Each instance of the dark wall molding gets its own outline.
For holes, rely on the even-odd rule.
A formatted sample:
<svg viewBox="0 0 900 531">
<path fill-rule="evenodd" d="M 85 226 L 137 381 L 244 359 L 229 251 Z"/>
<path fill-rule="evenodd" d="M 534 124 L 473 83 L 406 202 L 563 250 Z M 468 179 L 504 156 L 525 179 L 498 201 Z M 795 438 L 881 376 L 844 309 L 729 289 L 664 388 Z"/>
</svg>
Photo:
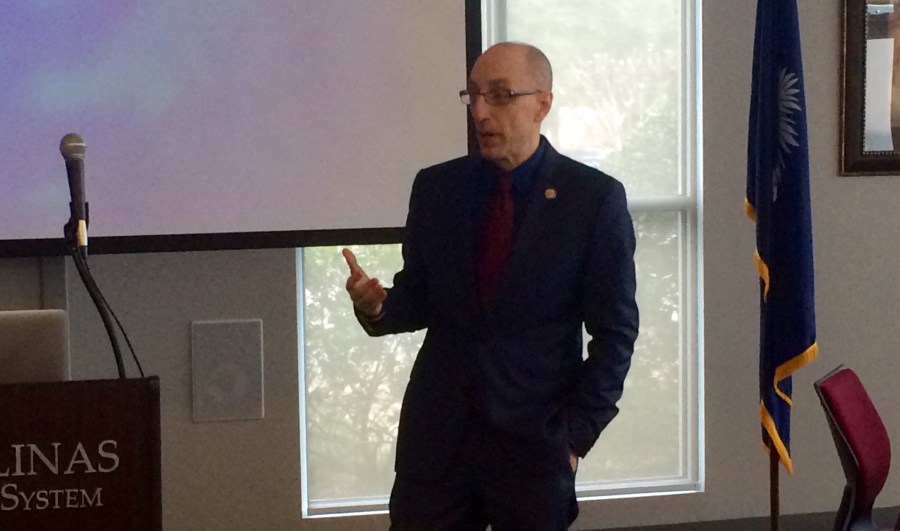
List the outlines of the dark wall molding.
<svg viewBox="0 0 900 531">
<path fill-rule="evenodd" d="M 195 234 L 99 237 L 89 239 L 89 254 L 120 254 L 154 252 L 173 252 L 305 247 L 339 245 L 399 243 L 402 239 L 403 228 L 368 228 L 364 229 L 340 229 L 330 230 Z M 0 240 L 0 258 L 68 255 L 63 238 L 55 239 Z"/>
<path fill-rule="evenodd" d="M 769 516 L 739 519 L 651 526 L 619 528 L 605 531 L 767 531 L 771 529 Z M 791 531 L 827 531 L 834 528 L 835 512 L 793 515 L 782 515 L 779 520 L 779 528 Z M 874 521 L 879 529 L 892 529 L 900 511 L 900 506 L 874 509 Z M 836 492 L 835 503 L 839 503 L 841 494 Z"/>
<path fill-rule="evenodd" d="M 482 34 L 481 0 L 465 0 L 465 29 L 466 51 L 466 75 L 467 81 L 475 61 L 481 53 L 483 47 Z M 470 154 L 474 153 L 478 151 L 478 146 L 472 117 L 470 113 L 467 113 L 468 150 Z"/>
</svg>

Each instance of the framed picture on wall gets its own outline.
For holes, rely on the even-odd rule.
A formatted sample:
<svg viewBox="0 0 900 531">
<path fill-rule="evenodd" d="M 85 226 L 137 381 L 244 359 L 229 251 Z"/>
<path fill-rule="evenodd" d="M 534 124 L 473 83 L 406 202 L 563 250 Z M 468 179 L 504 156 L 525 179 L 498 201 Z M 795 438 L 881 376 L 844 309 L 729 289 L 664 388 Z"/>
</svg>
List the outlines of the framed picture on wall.
<svg viewBox="0 0 900 531">
<path fill-rule="evenodd" d="M 843 64 L 842 73 L 840 173 L 845 176 L 900 174 L 900 0 L 844 0 Z"/>
</svg>

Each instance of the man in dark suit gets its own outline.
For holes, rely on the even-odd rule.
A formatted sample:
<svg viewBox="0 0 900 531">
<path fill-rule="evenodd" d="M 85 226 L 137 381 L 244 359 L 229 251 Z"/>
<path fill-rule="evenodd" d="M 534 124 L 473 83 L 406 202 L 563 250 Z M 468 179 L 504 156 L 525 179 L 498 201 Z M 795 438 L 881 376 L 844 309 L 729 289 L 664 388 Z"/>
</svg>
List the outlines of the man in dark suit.
<svg viewBox="0 0 900 531">
<path fill-rule="evenodd" d="M 428 328 L 413 368 L 402 406 L 397 447 L 396 477 L 390 503 L 392 530 L 484 530 L 489 523 L 494 531 L 565 530 L 578 514 L 573 484 L 577 465 L 616 413 L 638 330 L 638 312 L 635 300 L 634 235 L 623 186 L 611 177 L 557 153 L 539 131 L 552 103 L 552 71 L 544 54 L 530 45 L 503 42 L 485 51 L 476 62 L 461 97 L 474 119 L 480 153 L 421 170 L 413 186 L 403 245 L 404 264 L 389 290 L 367 275 L 349 250 L 343 251 L 351 270 L 347 285 L 358 319 L 371 336 Z M 585 360 L 582 355 L 582 324 L 590 336 Z"/>
</svg>

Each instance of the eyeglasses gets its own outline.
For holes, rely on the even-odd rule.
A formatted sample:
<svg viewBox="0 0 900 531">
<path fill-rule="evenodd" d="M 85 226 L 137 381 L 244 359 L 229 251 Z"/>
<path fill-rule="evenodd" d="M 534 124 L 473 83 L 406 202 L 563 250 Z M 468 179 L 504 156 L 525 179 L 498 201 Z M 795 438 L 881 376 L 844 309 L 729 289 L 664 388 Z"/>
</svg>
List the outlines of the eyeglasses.
<svg viewBox="0 0 900 531">
<path fill-rule="evenodd" d="M 460 101 L 467 106 L 473 104 L 479 95 L 483 96 L 486 103 L 492 106 L 504 106 L 509 104 L 518 97 L 537 94 L 543 91 L 537 90 L 529 92 L 518 92 L 510 90 L 495 90 L 487 92 L 478 92 L 466 90 L 460 90 L 459 95 Z"/>
</svg>

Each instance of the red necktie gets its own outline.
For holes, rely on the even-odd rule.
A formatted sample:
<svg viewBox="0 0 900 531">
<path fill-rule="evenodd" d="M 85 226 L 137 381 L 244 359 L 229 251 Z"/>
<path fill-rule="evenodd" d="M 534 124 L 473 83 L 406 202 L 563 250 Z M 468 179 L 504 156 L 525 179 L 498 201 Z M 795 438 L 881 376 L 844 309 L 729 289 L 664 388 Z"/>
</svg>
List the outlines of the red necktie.
<svg viewBox="0 0 900 531">
<path fill-rule="evenodd" d="M 512 176 L 508 173 L 502 173 L 497 178 L 484 219 L 480 256 L 476 265 L 476 287 L 478 291 L 478 299 L 482 309 L 488 309 L 494 302 L 498 285 L 506 268 L 514 237 L 514 208 L 512 192 Z"/>
</svg>

